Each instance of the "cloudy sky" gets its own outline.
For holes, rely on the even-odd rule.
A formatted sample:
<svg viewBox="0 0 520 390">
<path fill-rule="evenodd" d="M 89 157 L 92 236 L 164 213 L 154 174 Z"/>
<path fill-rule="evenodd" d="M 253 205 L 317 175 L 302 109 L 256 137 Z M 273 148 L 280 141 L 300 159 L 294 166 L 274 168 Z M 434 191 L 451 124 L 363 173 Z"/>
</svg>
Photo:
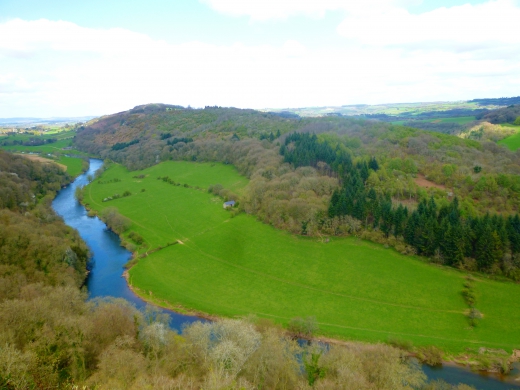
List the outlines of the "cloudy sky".
<svg viewBox="0 0 520 390">
<path fill-rule="evenodd" d="M 0 0 L 0 117 L 29 117 L 100 115 L 125 110 L 139 104 L 159 102 L 196 107 L 212 105 L 258 108 L 270 108 L 470 99 L 480 97 L 520 96 L 520 0 L 310 0 L 92 0 L 80 2 L 65 0 Z"/>
</svg>

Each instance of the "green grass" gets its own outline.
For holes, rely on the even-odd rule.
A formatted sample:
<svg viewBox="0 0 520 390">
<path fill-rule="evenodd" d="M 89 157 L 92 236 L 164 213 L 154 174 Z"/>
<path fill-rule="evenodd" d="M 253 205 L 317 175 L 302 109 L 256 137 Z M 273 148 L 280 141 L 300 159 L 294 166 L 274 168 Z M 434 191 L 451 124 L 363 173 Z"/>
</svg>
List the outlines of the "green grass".
<svg viewBox="0 0 520 390">
<path fill-rule="evenodd" d="M 57 161 L 57 162 L 66 166 L 67 168 L 67 173 L 73 177 L 75 177 L 82 173 L 83 161 L 82 159 L 78 158 L 69 157 L 61 156 Z"/>
<path fill-rule="evenodd" d="M 96 179 L 87 189 L 85 200 L 96 210 L 113 205 L 133 221 L 131 229 L 142 235 L 146 242 L 142 252 L 180 240 L 182 244 L 169 246 L 142 259 L 130 271 L 131 282 L 145 298 L 163 300 L 207 313 L 228 316 L 255 314 L 285 324 L 295 316 L 315 316 L 323 334 L 334 337 L 372 341 L 386 341 L 391 337 L 411 341 L 416 345 L 437 345 L 454 352 L 463 352 L 466 347 L 475 348 L 482 346 L 510 350 L 520 347 L 520 299 L 520 285 L 480 279 L 475 283 L 478 296 L 477 307 L 485 316 L 477 328 L 470 328 L 464 314 L 466 306 L 461 296 L 464 274 L 458 271 L 426 264 L 417 258 L 403 256 L 390 249 L 354 238 L 333 238 L 327 243 L 316 239 L 294 236 L 256 221 L 253 216 L 242 214 L 231 219 L 232 214 L 222 209 L 222 200 L 202 190 L 171 185 L 156 178 L 167 174 L 177 182 L 204 187 L 217 183 L 238 192 L 247 182 L 230 166 L 181 162 L 167 162 L 139 172 L 129 172 L 118 164 L 109 168 L 100 179 L 108 184 L 101 184 Z M 104 197 L 130 190 L 133 195 L 108 202 L 101 202 Z M 132 177 L 141 174 L 149 175 L 141 180 Z M 108 182 L 117 177 L 121 182 Z"/>
<path fill-rule="evenodd" d="M 513 128 L 516 130 L 516 134 L 514 134 L 502 140 L 498 141 L 498 144 L 500 144 L 504 145 L 512 151 L 515 151 L 520 148 L 520 126 L 518 126 L 507 124 L 503 124 L 502 126 Z"/>
</svg>

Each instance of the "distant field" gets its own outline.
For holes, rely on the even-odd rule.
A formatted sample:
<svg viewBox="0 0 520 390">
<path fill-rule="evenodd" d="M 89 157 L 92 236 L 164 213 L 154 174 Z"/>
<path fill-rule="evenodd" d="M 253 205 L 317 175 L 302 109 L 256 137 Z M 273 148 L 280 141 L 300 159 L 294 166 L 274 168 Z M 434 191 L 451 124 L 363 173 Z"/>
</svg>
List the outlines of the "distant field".
<svg viewBox="0 0 520 390">
<path fill-rule="evenodd" d="M 498 144 L 500 144 L 504 145 L 510 149 L 510 150 L 515 151 L 520 148 L 520 126 L 516 126 L 507 124 L 505 124 L 501 126 L 505 126 L 510 127 L 516 129 L 517 133 L 510 136 L 502 140 L 498 141 Z"/>
<path fill-rule="evenodd" d="M 408 115 L 412 116 L 427 112 L 444 111 L 456 109 L 474 110 L 484 108 L 492 109 L 500 107 L 495 105 L 481 105 L 474 102 L 462 101 L 454 102 L 433 102 L 411 103 L 379 104 L 381 105 L 352 105 L 336 106 L 314 107 L 297 108 L 271 109 L 265 111 L 272 111 L 276 112 L 283 111 L 295 113 L 301 116 L 324 116 L 333 113 L 338 113 L 344 115 L 364 115 L 369 114 Z"/>
<path fill-rule="evenodd" d="M 471 122 L 475 120 L 475 116 L 466 116 L 464 117 L 443 118 L 433 119 L 416 120 L 416 122 L 421 123 L 450 123 L 465 124 Z M 413 117 L 408 120 L 404 120 L 394 121 L 392 122 L 393 124 L 402 125 L 407 122 L 415 120 L 413 118 Z"/>
<path fill-rule="evenodd" d="M 39 155 L 44 158 L 48 158 L 66 166 L 69 174 L 75 177 L 81 173 L 82 164 L 82 160 L 78 158 L 66 157 L 66 155 L 72 155 L 83 156 L 85 153 L 72 149 L 63 149 L 71 146 L 73 137 L 76 133 L 73 131 L 58 131 L 61 129 L 54 129 L 41 136 L 30 134 L 19 134 L 8 136 L 4 136 L 0 137 L 0 149 L 16 153 L 33 153 Z M 27 141 L 33 138 L 37 138 L 46 139 L 53 138 L 58 140 L 52 143 L 36 146 L 14 145 L 2 145 L 3 140 L 12 143 L 12 141 Z"/>
<path fill-rule="evenodd" d="M 233 218 L 231 213 L 222 209 L 222 200 L 203 190 L 210 185 L 218 183 L 237 192 L 248 183 L 231 166 L 182 162 L 166 162 L 142 171 L 129 172 L 119 165 L 114 165 L 86 188 L 85 201 L 96 211 L 113 205 L 133 221 L 130 231 L 136 231 L 146 240 L 142 252 L 179 241 L 142 259 L 130 271 L 130 282 L 145 298 L 168 302 L 212 314 L 231 316 L 254 314 L 286 324 L 291 318 L 298 316 L 315 316 L 320 325 L 320 333 L 340 338 L 373 341 L 387 341 L 390 337 L 411 341 L 417 345 L 435 344 L 454 352 L 463 352 L 466 347 L 475 348 L 482 346 L 510 350 L 520 347 L 520 299 L 520 286 L 483 279 L 476 283 L 477 307 L 485 316 L 477 328 L 470 328 L 464 315 L 467 308 L 461 296 L 464 274 L 455 270 L 442 268 L 424 263 L 418 259 L 401 255 L 390 249 L 354 238 L 331 238 L 331 242 L 292 235 L 256 221 L 253 216 L 241 214 Z M 107 202 L 101 199 L 129 190 L 133 195 Z M 188 187 L 172 185 L 156 178 L 165 175 Z"/>
</svg>

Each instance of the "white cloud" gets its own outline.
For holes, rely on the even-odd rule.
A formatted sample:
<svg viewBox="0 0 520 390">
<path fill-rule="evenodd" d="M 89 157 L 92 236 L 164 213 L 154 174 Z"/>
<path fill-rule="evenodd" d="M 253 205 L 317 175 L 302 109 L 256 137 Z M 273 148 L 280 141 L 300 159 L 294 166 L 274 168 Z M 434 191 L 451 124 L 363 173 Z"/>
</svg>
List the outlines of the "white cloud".
<svg viewBox="0 0 520 390">
<path fill-rule="evenodd" d="M 458 51 L 475 50 L 502 45 L 520 45 L 520 8 L 516 0 L 497 0 L 477 5 L 468 4 L 449 8 L 439 8 L 430 12 L 417 15 L 410 14 L 406 9 L 397 7 L 377 8 L 370 11 L 359 10 L 349 13 L 345 20 L 338 26 L 338 32 L 343 36 L 365 45 L 386 46 L 419 49 L 439 48 Z"/>
<path fill-rule="evenodd" d="M 304 15 L 312 17 L 323 17 L 327 11 L 335 11 L 340 10 L 357 12 L 360 10 L 372 10 L 375 8 L 384 8 L 409 5 L 419 3 L 423 0 L 322 0 L 318 1 L 314 0 L 199 0 L 219 12 L 232 16 L 247 16 L 254 20 L 281 19 L 296 15 Z"/>
<path fill-rule="evenodd" d="M 520 52 L 503 47 L 482 49 L 475 52 L 459 52 L 438 47 L 427 50 L 406 50 L 370 45 L 351 45 L 337 48 L 311 49 L 295 39 L 276 46 L 265 45 L 249 46 L 242 44 L 220 46 L 197 42 L 172 45 L 128 30 L 116 29 L 107 30 L 84 28 L 71 23 L 44 20 L 32 21 L 13 20 L 0 25 L 0 117 L 27 116 L 58 116 L 107 114 L 128 109 L 139 104 L 158 102 L 196 106 L 215 105 L 258 108 L 414 101 L 453 100 L 476 97 L 518 95 L 520 84 Z"/>
</svg>

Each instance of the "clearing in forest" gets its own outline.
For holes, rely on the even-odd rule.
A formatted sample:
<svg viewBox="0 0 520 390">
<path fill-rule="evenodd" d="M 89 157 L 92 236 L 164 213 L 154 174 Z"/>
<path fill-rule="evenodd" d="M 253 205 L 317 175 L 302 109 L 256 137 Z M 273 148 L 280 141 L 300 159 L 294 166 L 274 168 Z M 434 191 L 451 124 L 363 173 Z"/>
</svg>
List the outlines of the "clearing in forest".
<svg viewBox="0 0 520 390">
<path fill-rule="evenodd" d="M 391 338 L 411 341 L 416 345 L 437 345 L 453 352 L 463 352 L 466 347 L 500 348 L 509 351 L 520 346 L 520 329 L 516 326 L 520 321 L 520 285 L 479 278 L 475 284 L 478 309 L 485 315 L 477 327 L 471 328 L 465 316 L 468 308 L 461 295 L 465 274 L 456 270 L 435 266 L 372 243 L 353 238 L 331 238 L 329 243 L 314 238 L 295 236 L 257 221 L 254 216 L 243 214 L 232 217 L 233 213 L 222 209 L 222 199 L 207 192 L 207 187 L 218 183 L 239 194 L 248 183 L 232 166 L 206 163 L 166 162 L 141 171 L 130 172 L 118 165 L 112 166 L 86 188 L 85 201 L 96 210 L 114 206 L 132 221 L 132 226 L 124 235 L 125 240 L 132 230 L 144 238 L 142 253 L 163 247 L 140 260 L 130 271 L 129 283 L 147 299 L 165 301 L 201 312 L 232 317 L 252 314 L 285 324 L 292 318 L 314 316 L 319 324 L 321 333 L 331 337 L 372 341 L 386 341 Z M 132 195 L 104 202 L 103 199 L 126 191 Z M 175 184 L 157 178 L 168 176 Z M 181 240 L 183 245 L 167 245 Z"/>
<path fill-rule="evenodd" d="M 438 184 L 427 179 L 426 178 L 423 174 L 418 174 L 416 178 L 414 178 L 415 183 L 419 186 L 425 188 L 437 188 L 442 190 L 446 190 L 446 186 L 439 184 Z"/>
</svg>

